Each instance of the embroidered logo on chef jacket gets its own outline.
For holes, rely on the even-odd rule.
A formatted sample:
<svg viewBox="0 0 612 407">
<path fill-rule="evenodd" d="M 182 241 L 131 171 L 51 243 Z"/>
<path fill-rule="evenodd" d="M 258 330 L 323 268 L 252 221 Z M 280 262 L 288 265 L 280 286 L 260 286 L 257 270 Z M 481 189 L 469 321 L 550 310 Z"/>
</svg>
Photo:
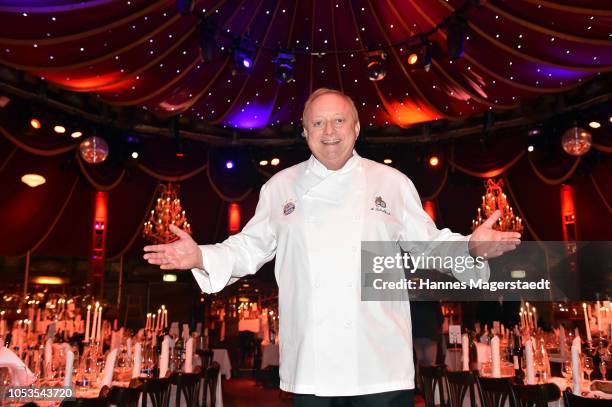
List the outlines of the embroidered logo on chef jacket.
<svg viewBox="0 0 612 407">
<path fill-rule="evenodd" d="M 283 208 L 283 213 L 285 216 L 289 215 L 294 212 L 295 208 L 295 203 L 291 201 L 287 201 L 289 202 L 286 202 Z"/>
<path fill-rule="evenodd" d="M 387 207 L 386 203 L 381 196 L 376 196 L 375 199 L 375 206 L 371 208 L 371 210 L 376 211 L 382 212 L 388 215 L 390 215 L 390 211 L 389 211 L 385 208 Z"/>
</svg>

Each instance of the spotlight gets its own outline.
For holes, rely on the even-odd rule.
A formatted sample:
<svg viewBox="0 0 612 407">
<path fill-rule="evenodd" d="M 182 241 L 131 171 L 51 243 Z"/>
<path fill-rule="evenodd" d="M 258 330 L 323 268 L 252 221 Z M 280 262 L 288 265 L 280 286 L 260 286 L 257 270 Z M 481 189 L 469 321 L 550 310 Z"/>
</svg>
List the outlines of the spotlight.
<svg viewBox="0 0 612 407">
<path fill-rule="evenodd" d="M 528 136 L 532 137 L 535 136 L 539 135 L 541 132 L 542 131 L 538 128 L 533 128 L 529 130 L 528 131 Z"/>
<path fill-rule="evenodd" d="M 270 162 L 270 163 L 272 166 L 276 166 L 279 165 L 280 161 L 278 158 L 273 158 Z"/>
<path fill-rule="evenodd" d="M 203 61 L 208 62 L 214 58 L 216 49 L 215 33 L 214 29 L 206 20 L 202 20 L 199 24 L 198 28 L 199 32 L 199 44 Z"/>
<path fill-rule="evenodd" d="M 253 67 L 253 50 L 251 46 L 244 40 L 240 40 L 235 46 L 233 50 L 233 58 L 234 66 L 233 75 L 240 71 L 249 73 Z"/>
<path fill-rule="evenodd" d="M 410 65 L 412 70 L 422 69 L 428 72 L 431 66 L 431 43 L 423 43 L 419 48 L 410 53 L 407 59 L 408 64 Z"/>
<path fill-rule="evenodd" d="M 139 157 L 139 153 L 135 151 L 133 152 L 132 152 L 131 156 L 133 159 L 137 159 Z"/>
<path fill-rule="evenodd" d="M 589 121 L 589 126 L 594 129 L 600 128 L 601 126 L 601 124 L 599 122 L 595 121 L 591 121 L 590 123 Z"/>
<path fill-rule="evenodd" d="M 261 160 L 259 163 L 260 166 L 267 166 L 269 162 L 266 160 Z"/>
<path fill-rule="evenodd" d="M 228 169 L 232 169 L 234 168 L 234 164 L 233 161 L 229 160 L 227 162 L 226 160 L 225 167 Z"/>
<path fill-rule="evenodd" d="M 278 83 L 288 83 L 294 81 L 294 72 L 295 56 L 292 54 L 287 52 L 279 51 L 275 58 L 272 61 L 275 66 L 275 77 Z"/>
<path fill-rule="evenodd" d="M 534 147 L 533 145 L 529 145 L 527 148 L 528 153 L 529 152 L 533 152 L 535 148 Z"/>
<path fill-rule="evenodd" d="M 71 138 L 76 138 L 74 139 L 82 137 L 83 133 L 80 131 L 73 131 L 71 134 Z"/>
<path fill-rule="evenodd" d="M 31 127 L 35 129 L 40 129 L 41 127 L 41 122 L 36 118 L 32 118 L 30 122 Z"/>
<path fill-rule="evenodd" d="M 60 125 L 56 125 L 55 127 L 54 125 L 54 131 L 59 134 L 64 134 L 66 131 L 65 127 Z"/>
<path fill-rule="evenodd" d="M 440 161 L 438 157 L 439 156 L 433 155 L 429 158 L 429 165 L 433 167 L 437 167 L 438 166 Z"/>
<path fill-rule="evenodd" d="M 386 66 L 386 53 L 383 51 L 373 51 L 366 54 L 367 67 L 369 79 L 372 81 L 378 81 L 384 79 L 387 73 Z"/>
<path fill-rule="evenodd" d="M 388 164 L 386 165 L 392 164 L 393 160 L 392 162 L 392 159 L 388 158 L 386 158 L 383 160 L 384 164 Z"/>
<path fill-rule="evenodd" d="M 462 57 L 464 52 L 464 46 L 466 23 L 464 19 L 460 16 L 454 15 L 448 20 L 447 25 L 447 49 L 450 59 L 458 59 Z"/>
<path fill-rule="evenodd" d="M 46 180 L 42 175 L 38 174 L 26 174 L 21 177 L 21 181 L 27 185 L 33 188 L 34 188 L 45 183 L 47 181 Z"/>
</svg>

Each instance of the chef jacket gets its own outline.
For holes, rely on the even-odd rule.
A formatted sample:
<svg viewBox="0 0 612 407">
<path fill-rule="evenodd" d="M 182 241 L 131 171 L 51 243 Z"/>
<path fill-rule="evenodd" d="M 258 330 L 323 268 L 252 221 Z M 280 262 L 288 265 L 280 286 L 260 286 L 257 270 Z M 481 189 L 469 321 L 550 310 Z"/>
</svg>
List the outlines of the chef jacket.
<svg viewBox="0 0 612 407">
<path fill-rule="evenodd" d="M 361 157 L 354 152 L 342 169 L 330 171 L 313 156 L 308 160 L 279 172 L 262 187 L 255 214 L 241 232 L 218 244 L 200 246 L 203 258 L 203 269 L 192 269 L 193 274 L 204 293 L 217 292 L 241 277 L 252 274 L 275 256 L 275 275 L 279 288 L 280 389 L 290 392 L 323 396 L 344 396 L 370 394 L 414 388 L 414 374 L 410 307 L 408 301 L 360 301 L 360 245 L 362 241 L 465 241 L 469 238 L 446 230 L 438 230 L 422 206 L 414 185 L 404 174 L 392 168 Z M 381 206 L 380 200 L 384 201 L 384 211 L 374 209 Z"/>
</svg>

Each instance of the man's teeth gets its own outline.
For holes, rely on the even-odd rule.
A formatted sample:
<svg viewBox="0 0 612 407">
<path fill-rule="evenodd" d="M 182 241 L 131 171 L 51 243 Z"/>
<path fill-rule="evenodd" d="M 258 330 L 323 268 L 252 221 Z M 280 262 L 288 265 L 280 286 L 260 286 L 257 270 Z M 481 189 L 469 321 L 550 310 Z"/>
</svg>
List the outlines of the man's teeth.
<svg viewBox="0 0 612 407">
<path fill-rule="evenodd" d="M 338 144 L 341 141 L 338 139 L 332 139 L 330 140 L 322 140 L 323 144 L 330 145 Z"/>
</svg>

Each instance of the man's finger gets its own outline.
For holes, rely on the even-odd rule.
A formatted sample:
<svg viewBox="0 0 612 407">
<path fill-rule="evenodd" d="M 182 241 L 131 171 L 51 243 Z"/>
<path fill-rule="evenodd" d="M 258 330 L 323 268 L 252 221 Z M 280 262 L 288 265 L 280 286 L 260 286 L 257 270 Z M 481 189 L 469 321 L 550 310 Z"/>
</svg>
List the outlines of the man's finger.
<svg viewBox="0 0 612 407">
<path fill-rule="evenodd" d="M 146 252 L 163 252 L 165 249 L 166 245 L 148 245 L 143 248 L 143 250 Z"/>
<path fill-rule="evenodd" d="M 171 229 L 169 230 L 180 238 L 183 239 L 187 238 L 191 238 L 191 236 L 183 230 L 175 225 L 173 224 L 171 224 L 169 228 Z"/>
<path fill-rule="evenodd" d="M 497 210 L 481 225 L 490 228 L 492 228 L 495 223 L 501 216 L 501 211 L 499 210 Z"/>
</svg>

